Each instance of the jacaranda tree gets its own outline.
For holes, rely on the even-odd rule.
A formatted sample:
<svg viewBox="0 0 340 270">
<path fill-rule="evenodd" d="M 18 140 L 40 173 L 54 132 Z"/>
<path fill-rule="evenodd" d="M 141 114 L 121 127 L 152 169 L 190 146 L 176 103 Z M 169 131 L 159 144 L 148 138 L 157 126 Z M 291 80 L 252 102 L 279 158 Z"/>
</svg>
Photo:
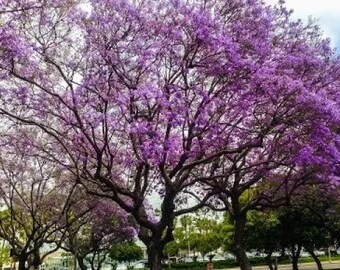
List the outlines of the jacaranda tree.
<svg viewBox="0 0 340 270">
<path fill-rule="evenodd" d="M 175 217 L 218 201 L 218 196 L 239 198 L 242 192 L 263 181 L 288 187 L 301 179 L 312 178 L 316 181 L 339 181 L 334 175 L 335 164 L 339 159 L 337 130 L 339 123 L 339 61 L 335 58 L 327 40 L 322 40 L 316 28 L 290 20 L 290 13 L 280 5 L 275 8 L 267 7 L 261 0 L 187 0 L 92 0 L 85 3 L 75 0 L 5 0 L 1 2 L 0 69 L 1 102 L 0 109 L 7 133 L 25 137 L 27 150 L 33 148 L 40 149 L 40 155 L 70 172 L 90 193 L 109 198 L 134 217 L 139 226 L 139 237 L 146 244 L 151 269 L 160 269 L 163 246 L 172 239 L 173 223 Z M 162 206 L 157 218 L 153 207 L 146 199 L 151 193 L 158 194 Z M 241 241 L 234 248 L 242 269 L 250 269 L 249 263 L 244 258 Z M 243 213 L 237 212 L 239 200 L 234 198 L 233 203 L 235 220 L 241 220 L 241 230 L 243 225 Z M 36 137 L 26 136 L 28 128 L 35 130 Z"/>
<path fill-rule="evenodd" d="M 70 225 L 67 229 L 66 238 L 62 246 L 63 249 L 72 253 L 77 261 L 78 265 L 81 270 L 87 270 L 89 266 L 85 263 L 88 262 L 91 270 L 100 270 L 105 262 L 111 250 L 112 245 L 120 245 L 127 241 L 133 241 L 136 236 L 136 231 L 134 227 L 134 223 L 130 220 L 125 212 L 114 204 L 112 200 L 93 198 L 93 196 L 87 196 L 88 200 L 85 204 L 87 204 L 83 209 L 87 207 L 89 210 L 86 214 L 81 216 L 76 222 L 70 223 Z M 76 216 L 80 209 L 73 209 Z"/>
<path fill-rule="evenodd" d="M 41 158 L 28 156 L 19 153 L 16 150 L 12 151 L 7 147 L 2 147 L 0 158 L 0 204 L 1 208 L 0 217 L 0 236 L 9 243 L 11 251 L 11 257 L 19 263 L 18 269 L 22 270 L 33 269 L 38 269 L 44 259 L 50 254 L 58 249 L 66 238 L 67 232 L 67 228 L 75 223 L 88 211 L 83 208 L 82 201 L 75 196 L 78 190 L 75 183 L 64 177 L 54 165 L 50 166 L 46 160 Z M 41 251 L 44 245 L 53 243 L 49 250 Z M 79 209 L 76 214 L 72 210 L 74 207 Z"/>
</svg>

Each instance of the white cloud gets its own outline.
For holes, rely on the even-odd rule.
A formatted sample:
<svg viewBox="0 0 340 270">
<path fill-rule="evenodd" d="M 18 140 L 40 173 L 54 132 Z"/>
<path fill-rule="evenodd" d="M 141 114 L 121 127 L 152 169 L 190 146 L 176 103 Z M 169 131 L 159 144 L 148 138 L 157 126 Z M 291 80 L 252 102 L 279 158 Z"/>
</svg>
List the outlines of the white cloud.
<svg viewBox="0 0 340 270">
<path fill-rule="evenodd" d="M 293 17 L 302 19 L 303 21 L 307 21 L 309 16 L 311 16 L 316 19 L 318 19 L 318 23 L 323 31 L 325 37 L 330 37 L 332 42 L 332 46 L 340 48 L 340 1 L 338 0 L 286 0 L 286 5 L 288 9 L 294 9 Z M 266 0 L 269 4 L 277 3 L 277 0 Z"/>
</svg>

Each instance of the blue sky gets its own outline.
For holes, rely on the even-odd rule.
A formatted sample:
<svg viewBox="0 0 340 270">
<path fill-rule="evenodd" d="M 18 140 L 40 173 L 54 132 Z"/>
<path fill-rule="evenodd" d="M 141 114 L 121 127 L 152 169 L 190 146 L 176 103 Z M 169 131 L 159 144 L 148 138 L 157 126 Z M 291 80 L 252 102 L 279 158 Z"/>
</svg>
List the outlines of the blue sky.
<svg viewBox="0 0 340 270">
<path fill-rule="evenodd" d="M 340 0 L 286 0 L 286 6 L 290 9 L 294 9 L 294 18 L 299 18 L 304 21 L 308 21 L 308 17 L 311 16 L 314 18 L 318 19 L 318 23 L 323 31 L 325 37 L 331 38 L 331 43 L 333 47 L 337 47 L 337 51 L 340 52 Z M 278 0 L 265 0 L 266 2 L 271 3 L 276 3 Z"/>
</svg>

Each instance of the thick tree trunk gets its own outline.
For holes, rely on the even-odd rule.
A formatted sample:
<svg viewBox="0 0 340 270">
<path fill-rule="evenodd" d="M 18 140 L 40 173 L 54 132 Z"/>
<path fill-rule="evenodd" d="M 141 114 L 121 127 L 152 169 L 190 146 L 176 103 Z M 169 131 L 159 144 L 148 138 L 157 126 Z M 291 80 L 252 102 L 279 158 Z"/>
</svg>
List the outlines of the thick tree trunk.
<svg viewBox="0 0 340 270">
<path fill-rule="evenodd" d="M 149 226 L 145 227 L 140 227 L 139 233 L 139 237 L 147 247 L 149 270 L 159 270 L 163 269 L 162 263 L 164 246 L 168 243 L 174 240 L 173 234 L 174 224 L 175 215 L 174 214 L 175 205 L 174 204 L 174 199 L 176 194 L 171 187 L 171 189 L 166 191 L 163 202 L 161 206 L 161 212 L 162 212 L 160 220 L 157 225 L 153 224 Z M 146 211 L 144 208 L 140 208 L 138 213 L 136 213 L 136 216 L 143 216 L 147 217 Z"/>
<path fill-rule="evenodd" d="M 26 263 L 28 258 L 27 254 L 22 254 L 18 257 L 19 267 L 18 265 L 18 270 L 27 270 Z"/>
<path fill-rule="evenodd" d="M 285 257 L 286 255 L 285 251 L 285 247 L 283 246 L 282 245 L 280 252 L 280 257 L 281 259 Z"/>
<path fill-rule="evenodd" d="M 77 258 L 74 254 L 73 256 L 73 261 L 74 265 L 73 266 L 73 270 L 77 270 L 78 269 L 77 266 Z"/>
<path fill-rule="evenodd" d="M 314 249 L 307 249 L 307 251 L 312 257 L 317 265 L 318 269 L 319 270 L 323 270 L 322 264 L 321 263 L 319 259 L 315 254 L 313 250 Z"/>
<path fill-rule="evenodd" d="M 156 241 L 151 240 L 148 244 L 147 246 L 147 250 L 149 267 L 150 270 L 159 270 L 163 269 L 162 266 L 162 251 L 163 249 L 161 245 Z"/>
<path fill-rule="evenodd" d="M 250 270 L 252 269 L 248 258 L 246 254 L 246 252 L 244 244 L 244 233 L 246 222 L 246 215 L 244 214 L 237 214 L 239 215 L 234 215 L 234 231 L 235 229 L 234 238 L 234 250 L 236 258 L 241 270 Z"/>
<path fill-rule="evenodd" d="M 81 270 L 87 270 L 87 266 L 85 265 L 84 260 L 82 257 L 77 257 L 77 259 L 78 265 Z"/>
<path fill-rule="evenodd" d="M 298 257 L 292 256 L 292 269 L 294 270 L 298 270 Z"/>
<path fill-rule="evenodd" d="M 35 270 L 39 270 L 39 265 L 40 267 L 41 263 L 40 253 L 38 249 L 35 253 L 34 251 L 32 265 Z"/>
<path fill-rule="evenodd" d="M 294 270 L 298 270 L 298 261 L 300 254 L 301 250 L 301 246 L 299 244 L 297 250 L 294 245 L 293 247 L 292 245 L 292 269 Z"/>
<path fill-rule="evenodd" d="M 278 268 L 277 262 L 277 258 L 274 258 L 274 261 L 272 257 L 272 252 L 271 252 L 267 255 L 266 260 L 267 264 L 270 270 L 277 270 Z"/>
<path fill-rule="evenodd" d="M 266 257 L 266 262 L 270 270 L 274 270 L 274 268 L 272 262 L 272 256 L 271 258 L 272 252 L 269 252 L 267 256 Z"/>
</svg>

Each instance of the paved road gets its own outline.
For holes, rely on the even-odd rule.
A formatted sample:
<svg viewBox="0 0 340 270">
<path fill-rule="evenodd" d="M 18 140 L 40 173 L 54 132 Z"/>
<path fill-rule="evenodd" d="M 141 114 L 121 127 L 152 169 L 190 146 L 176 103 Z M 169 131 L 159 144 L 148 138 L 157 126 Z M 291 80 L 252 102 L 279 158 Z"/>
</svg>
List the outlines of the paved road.
<svg viewBox="0 0 340 270">
<path fill-rule="evenodd" d="M 331 263 L 327 262 L 322 262 L 322 263 L 324 270 L 327 270 L 336 269 L 340 270 L 340 261 L 335 261 Z M 317 267 L 315 263 L 302 263 L 304 264 L 299 264 L 299 270 L 317 270 Z M 292 270 L 292 266 L 290 265 L 279 265 L 278 268 L 280 270 Z M 257 266 L 252 268 L 255 270 L 268 270 L 270 269 L 266 266 Z M 224 269 L 227 270 L 239 270 L 239 268 L 230 268 L 228 269 Z"/>
</svg>

